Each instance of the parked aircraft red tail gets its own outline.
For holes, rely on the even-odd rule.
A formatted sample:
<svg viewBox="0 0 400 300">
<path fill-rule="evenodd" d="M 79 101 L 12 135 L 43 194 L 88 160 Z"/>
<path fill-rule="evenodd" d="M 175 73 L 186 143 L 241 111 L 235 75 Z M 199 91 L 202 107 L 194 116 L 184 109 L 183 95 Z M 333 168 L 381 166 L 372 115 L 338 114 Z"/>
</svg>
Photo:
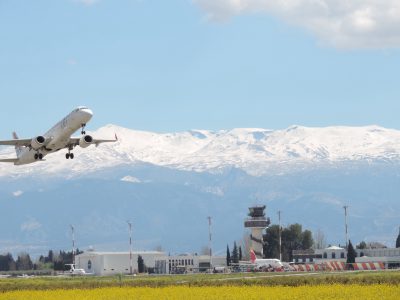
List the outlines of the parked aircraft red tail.
<svg viewBox="0 0 400 300">
<path fill-rule="evenodd" d="M 250 259 L 252 263 L 256 263 L 255 262 L 257 258 L 254 251 L 252 250 L 254 249 L 250 249 Z"/>
</svg>

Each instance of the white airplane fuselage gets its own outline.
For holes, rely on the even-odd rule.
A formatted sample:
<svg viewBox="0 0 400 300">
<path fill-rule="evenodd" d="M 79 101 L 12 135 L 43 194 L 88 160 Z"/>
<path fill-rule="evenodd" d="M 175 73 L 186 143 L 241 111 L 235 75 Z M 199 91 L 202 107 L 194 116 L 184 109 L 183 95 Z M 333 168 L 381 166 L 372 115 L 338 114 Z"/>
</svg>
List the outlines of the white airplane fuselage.
<svg viewBox="0 0 400 300">
<path fill-rule="evenodd" d="M 254 262 L 259 269 L 267 267 L 279 268 L 283 267 L 283 265 L 281 261 L 277 259 L 256 259 Z"/>
<path fill-rule="evenodd" d="M 251 263 L 255 264 L 257 269 L 260 269 L 267 268 L 271 267 L 275 269 L 280 268 L 284 267 L 283 266 L 282 262 L 278 259 L 258 259 L 254 251 L 254 250 L 251 249 L 250 252 L 250 257 Z"/>
<path fill-rule="evenodd" d="M 88 123 L 92 117 L 93 113 L 90 109 L 86 108 L 77 108 L 65 117 L 42 136 L 46 139 L 50 141 L 45 147 L 41 147 L 38 151 L 28 147 L 22 147 L 18 150 L 17 148 L 18 160 L 14 165 L 21 165 L 33 163 L 37 161 L 35 158 L 35 154 L 42 154 L 43 157 L 50 153 L 52 153 L 64 148 L 67 146 L 73 133 L 74 133 Z"/>
</svg>

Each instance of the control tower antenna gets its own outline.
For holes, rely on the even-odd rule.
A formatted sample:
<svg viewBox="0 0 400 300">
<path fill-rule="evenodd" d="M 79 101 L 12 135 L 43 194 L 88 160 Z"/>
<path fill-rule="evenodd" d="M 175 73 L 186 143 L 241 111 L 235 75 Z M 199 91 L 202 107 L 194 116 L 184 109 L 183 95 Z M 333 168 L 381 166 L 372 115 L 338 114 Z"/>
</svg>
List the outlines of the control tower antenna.
<svg viewBox="0 0 400 300">
<path fill-rule="evenodd" d="M 130 275 L 134 274 L 133 273 L 132 255 L 132 223 L 131 221 L 127 221 L 127 223 L 129 227 L 129 237 L 130 253 L 129 257 L 130 263 Z"/>
<path fill-rule="evenodd" d="M 70 225 L 71 230 L 72 242 L 72 263 L 75 267 L 75 241 L 74 230 L 74 226 L 72 225 Z"/>
<path fill-rule="evenodd" d="M 282 235 L 281 218 L 281 212 L 279 209 L 278 213 L 279 225 L 279 260 L 282 261 Z"/>
<path fill-rule="evenodd" d="M 212 268 L 212 234 L 211 229 L 212 221 L 212 217 L 210 216 L 207 217 L 208 221 L 209 237 L 209 248 L 210 264 L 210 271 Z"/>
<path fill-rule="evenodd" d="M 350 206 L 347 205 L 343 206 L 345 213 L 345 231 L 346 245 L 346 249 L 348 249 L 348 241 L 349 243 L 348 234 L 348 224 L 347 217 L 348 215 L 347 211 L 349 207 Z"/>
</svg>

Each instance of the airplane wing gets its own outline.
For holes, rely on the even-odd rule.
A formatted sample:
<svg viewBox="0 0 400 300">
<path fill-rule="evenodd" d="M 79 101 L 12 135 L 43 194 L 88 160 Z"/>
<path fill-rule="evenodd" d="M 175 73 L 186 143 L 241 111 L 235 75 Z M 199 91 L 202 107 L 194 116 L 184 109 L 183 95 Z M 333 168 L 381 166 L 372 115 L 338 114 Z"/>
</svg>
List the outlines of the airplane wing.
<svg viewBox="0 0 400 300">
<path fill-rule="evenodd" d="M 95 139 L 93 138 L 92 142 L 89 144 L 92 144 L 96 146 L 96 148 L 99 144 L 103 143 L 116 142 L 118 141 L 118 138 L 116 134 L 115 135 L 115 139 Z M 79 142 L 81 138 L 70 138 L 70 145 L 77 146 L 79 145 Z"/>
<path fill-rule="evenodd" d="M 32 139 L 15 139 L 11 140 L 4 140 L 0 141 L 0 145 L 16 146 L 20 147 L 21 146 L 25 146 L 27 147 L 31 145 L 31 143 Z"/>
<path fill-rule="evenodd" d="M 18 161 L 18 158 L 12 158 L 10 159 L 0 159 L 0 162 L 9 163 L 14 163 Z"/>
</svg>

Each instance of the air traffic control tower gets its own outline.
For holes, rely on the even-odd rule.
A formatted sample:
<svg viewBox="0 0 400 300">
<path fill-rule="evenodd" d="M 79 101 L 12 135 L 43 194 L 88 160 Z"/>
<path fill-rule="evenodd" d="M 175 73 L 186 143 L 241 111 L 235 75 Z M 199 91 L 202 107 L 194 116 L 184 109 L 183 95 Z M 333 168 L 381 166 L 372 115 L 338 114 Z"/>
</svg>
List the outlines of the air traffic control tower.
<svg viewBox="0 0 400 300">
<path fill-rule="evenodd" d="M 260 206 L 249 207 L 249 211 L 248 216 L 244 223 L 245 228 L 249 228 L 251 231 L 250 237 L 251 243 L 251 247 L 258 258 L 263 258 L 263 232 L 270 224 L 270 219 L 265 217 L 265 213 L 266 205 Z"/>
</svg>

